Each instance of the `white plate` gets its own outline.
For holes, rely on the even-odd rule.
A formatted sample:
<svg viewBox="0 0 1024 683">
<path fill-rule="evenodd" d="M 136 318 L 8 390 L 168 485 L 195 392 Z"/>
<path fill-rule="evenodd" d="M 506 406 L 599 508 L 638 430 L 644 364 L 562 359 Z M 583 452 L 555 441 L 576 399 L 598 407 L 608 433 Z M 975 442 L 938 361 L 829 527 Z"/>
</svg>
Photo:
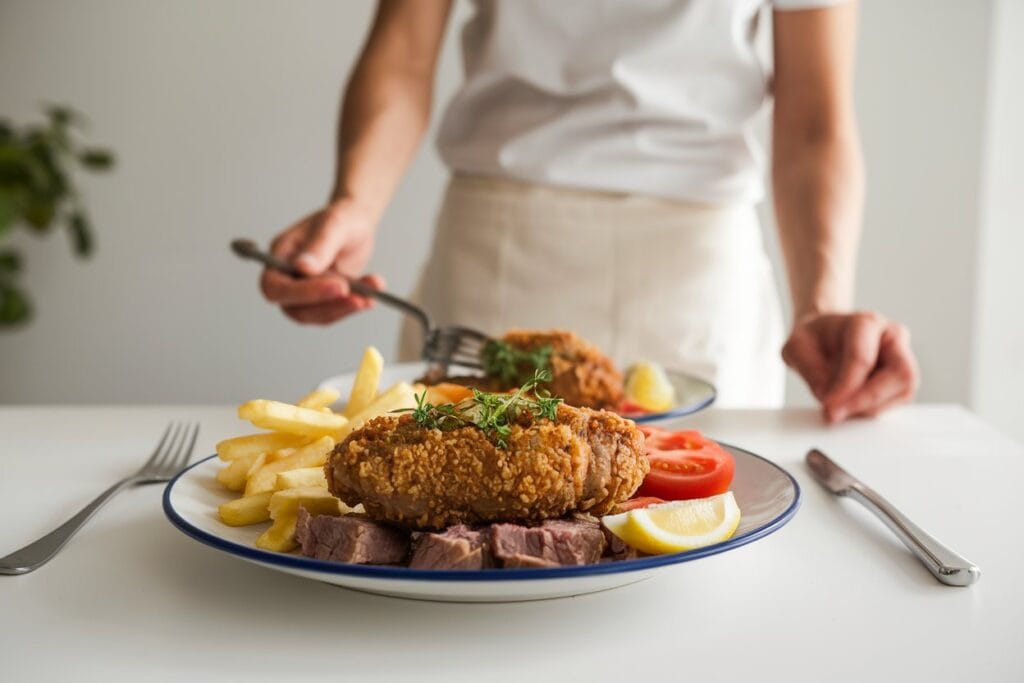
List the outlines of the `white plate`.
<svg viewBox="0 0 1024 683">
<path fill-rule="evenodd" d="M 716 398 L 716 389 L 712 384 L 698 377 L 681 372 L 667 369 L 666 373 L 676 392 L 676 405 L 666 411 L 628 416 L 639 424 L 689 415 L 710 406 Z M 421 362 L 385 364 L 380 381 L 380 386 L 386 387 L 399 381 L 410 382 L 423 376 L 427 365 Z M 349 395 L 354 379 L 354 371 L 323 380 L 318 386 L 336 390 L 345 400 Z"/>
<path fill-rule="evenodd" d="M 592 565 L 539 569 L 495 569 L 470 571 L 416 570 L 400 567 L 357 565 L 317 560 L 293 554 L 277 553 L 256 548 L 253 543 L 268 524 L 232 528 L 220 522 L 216 507 L 234 497 L 214 480 L 221 463 L 214 455 L 189 467 L 168 484 L 163 499 L 164 510 L 171 523 L 191 537 L 219 551 L 276 570 L 361 591 L 415 599 L 467 602 L 510 602 L 570 596 L 606 590 L 644 580 L 671 565 L 693 561 L 711 555 L 726 552 L 765 537 L 782 527 L 795 515 L 801 495 L 797 483 L 785 470 L 760 456 L 723 444 L 737 459 L 732 488 L 743 517 L 734 536 L 727 541 L 693 551 Z"/>
</svg>

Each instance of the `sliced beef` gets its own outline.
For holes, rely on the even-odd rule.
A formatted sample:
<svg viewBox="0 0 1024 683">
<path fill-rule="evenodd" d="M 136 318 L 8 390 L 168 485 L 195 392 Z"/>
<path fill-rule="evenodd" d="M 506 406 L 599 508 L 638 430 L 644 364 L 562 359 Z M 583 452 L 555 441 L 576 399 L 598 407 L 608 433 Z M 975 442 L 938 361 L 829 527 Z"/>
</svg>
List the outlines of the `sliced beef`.
<svg viewBox="0 0 1024 683">
<path fill-rule="evenodd" d="M 415 569 L 475 570 L 494 566 L 488 542 L 486 530 L 474 530 L 464 525 L 455 525 L 440 533 L 426 533 L 416 534 L 414 551 L 409 566 Z"/>
<path fill-rule="evenodd" d="M 490 527 L 492 553 L 506 567 L 538 566 L 525 564 L 527 558 L 545 561 L 544 566 L 578 565 L 595 563 L 601 558 L 606 546 L 605 536 L 599 525 L 593 522 L 574 519 L 548 520 L 535 528 L 512 524 L 495 524 Z"/>
<path fill-rule="evenodd" d="M 358 515 L 334 516 L 321 515 L 312 516 L 300 507 L 296 531 L 296 539 L 300 545 L 302 554 L 317 559 L 362 564 L 390 564 L 404 561 L 409 551 L 409 538 L 408 533 Z"/>
<path fill-rule="evenodd" d="M 606 528 L 602 527 L 602 531 L 605 536 L 607 544 L 606 555 L 606 559 L 615 561 L 618 560 L 635 559 L 641 556 L 639 552 L 629 546 L 621 539 Z"/>
<path fill-rule="evenodd" d="M 577 512 L 572 515 L 570 519 L 582 524 L 588 524 L 601 530 L 604 535 L 606 544 L 604 552 L 604 560 L 616 560 L 635 559 L 643 555 L 623 541 L 602 525 L 600 519 L 588 513 L 581 513 Z"/>
<path fill-rule="evenodd" d="M 550 568 L 562 566 L 557 562 L 529 555 L 515 554 L 505 558 L 503 562 L 503 567 L 508 568 Z"/>
</svg>

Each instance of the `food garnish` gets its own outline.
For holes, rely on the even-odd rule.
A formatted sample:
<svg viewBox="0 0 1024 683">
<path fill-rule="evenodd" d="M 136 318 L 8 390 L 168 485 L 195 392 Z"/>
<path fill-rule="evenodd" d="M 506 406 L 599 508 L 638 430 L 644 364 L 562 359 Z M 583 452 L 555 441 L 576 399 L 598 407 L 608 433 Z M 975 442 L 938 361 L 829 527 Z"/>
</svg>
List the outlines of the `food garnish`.
<svg viewBox="0 0 1024 683">
<path fill-rule="evenodd" d="M 520 385 L 528 381 L 538 371 L 544 371 L 548 373 L 546 381 L 551 381 L 551 366 L 552 346 L 546 345 L 531 349 L 518 348 L 503 340 L 490 340 L 485 345 L 481 354 L 482 365 L 486 375 L 496 379 L 503 385 L 510 386 Z"/>
<path fill-rule="evenodd" d="M 655 363 L 643 361 L 635 364 L 627 370 L 624 389 L 626 401 L 638 407 L 643 411 L 652 412 L 658 412 L 671 409 L 676 402 L 675 387 L 671 384 L 663 367 Z"/>
<path fill-rule="evenodd" d="M 652 496 L 668 500 L 679 500 L 701 498 L 723 493 L 730 488 L 735 470 L 735 461 L 732 455 L 716 442 L 693 430 L 671 431 L 645 425 L 637 425 L 645 437 L 645 445 L 650 464 L 650 470 L 636 496 Z"/>
<path fill-rule="evenodd" d="M 552 420 L 556 418 L 558 405 L 563 402 L 561 398 L 553 397 L 538 386 L 551 380 L 550 371 L 535 368 L 533 377 L 525 382 L 514 392 L 506 394 L 483 392 L 474 388 L 471 397 L 457 403 L 433 404 L 429 402 L 425 391 L 416 395 L 417 406 L 412 409 L 405 409 L 394 412 L 411 412 L 413 419 L 422 427 L 446 431 L 469 426 L 477 427 L 486 433 L 499 448 L 506 448 L 512 426 L 524 413 L 536 418 Z"/>
<path fill-rule="evenodd" d="M 725 541 L 733 535 L 739 523 L 741 514 L 732 491 L 711 497 L 663 503 L 603 517 L 602 522 L 606 528 L 628 545 L 642 552 L 653 554 L 673 553 L 690 550 Z"/>
</svg>

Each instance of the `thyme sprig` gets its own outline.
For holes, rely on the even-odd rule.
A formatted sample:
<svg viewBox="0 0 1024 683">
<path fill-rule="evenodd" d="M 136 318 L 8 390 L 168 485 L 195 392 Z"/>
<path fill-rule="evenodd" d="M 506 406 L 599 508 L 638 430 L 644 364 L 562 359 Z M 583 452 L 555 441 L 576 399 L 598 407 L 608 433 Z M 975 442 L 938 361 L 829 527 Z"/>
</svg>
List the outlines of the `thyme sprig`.
<svg viewBox="0 0 1024 683">
<path fill-rule="evenodd" d="M 416 395 L 417 407 L 396 412 L 411 412 L 413 418 L 420 426 L 447 431 L 468 426 L 479 428 L 500 448 L 506 448 L 514 425 L 524 413 L 536 418 L 554 420 L 557 415 L 557 408 L 563 399 L 553 397 L 538 386 L 551 380 L 550 371 L 537 369 L 531 379 L 522 384 L 515 392 L 504 394 L 483 392 L 474 388 L 472 396 L 456 404 L 451 403 L 435 405 L 426 400 L 426 392 Z"/>
<path fill-rule="evenodd" d="M 537 370 L 551 371 L 552 346 L 547 345 L 534 349 L 521 349 L 501 340 L 490 340 L 485 345 L 481 354 L 483 369 L 487 376 L 498 379 L 505 387 L 525 384 Z M 550 375 L 545 381 L 551 381 Z"/>
</svg>

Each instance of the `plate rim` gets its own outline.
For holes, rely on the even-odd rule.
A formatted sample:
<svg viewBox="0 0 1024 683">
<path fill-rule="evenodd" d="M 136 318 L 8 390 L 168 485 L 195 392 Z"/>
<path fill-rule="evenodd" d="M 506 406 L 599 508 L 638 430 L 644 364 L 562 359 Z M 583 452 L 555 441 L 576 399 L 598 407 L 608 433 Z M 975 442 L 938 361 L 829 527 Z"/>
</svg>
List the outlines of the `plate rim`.
<svg viewBox="0 0 1024 683">
<path fill-rule="evenodd" d="M 437 582 L 475 582 L 565 579 L 608 574 L 640 572 L 674 564 L 679 564 L 722 553 L 751 543 L 778 531 L 793 518 L 801 505 L 802 493 L 799 483 L 787 470 L 769 459 L 720 440 L 721 445 L 762 461 L 777 469 L 789 480 L 794 492 L 794 499 L 785 510 L 773 519 L 739 537 L 689 551 L 595 564 L 549 568 L 524 568 L 473 570 L 439 570 L 341 563 L 264 550 L 225 539 L 193 525 L 174 508 L 171 498 L 175 486 L 188 472 L 218 456 L 213 454 L 190 465 L 180 472 L 165 486 L 162 497 L 162 508 L 169 522 L 184 534 L 206 545 L 246 560 L 292 570 L 300 570 L 336 576 L 351 576 L 361 578 Z"/>
<path fill-rule="evenodd" d="M 710 390 L 710 395 L 701 401 L 683 406 L 679 406 L 666 411 L 634 415 L 621 415 L 639 424 L 684 417 L 697 413 L 709 407 L 717 400 L 718 390 L 714 383 L 695 374 L 672 368 L 665 368 L 666 372 L 671 373 L 704 383 Z M 357 370 L 351 370 L 324 378 L 317 383 L 317 388 L 325 388 L 340 378 L 353 375 Z M 399 363 L 392 363 L 391 367 L 413 366 L 423 364 L 423 361 L 408 361 Z"/>
</svg>

